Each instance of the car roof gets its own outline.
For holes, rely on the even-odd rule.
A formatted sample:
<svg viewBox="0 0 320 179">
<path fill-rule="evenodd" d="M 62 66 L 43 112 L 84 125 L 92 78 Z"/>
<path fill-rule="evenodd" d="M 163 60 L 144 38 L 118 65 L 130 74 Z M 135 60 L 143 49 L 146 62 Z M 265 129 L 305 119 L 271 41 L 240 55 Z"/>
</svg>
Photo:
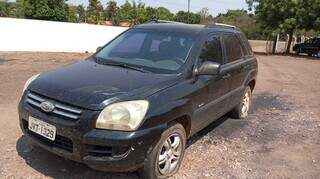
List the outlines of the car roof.
<svg viewBox="0 0 320 179">
<path fill-rule="evenodd" d="M 214 24 L 210 25 L 189 24 L 175 22 L 168 22 L 164 23 L 147 23 L 135 26 L 132 28 L 141 29 L 148 29 L 160 31 L 183 33 L 196 36 L 203 32 L 217 32 L 221 31 L 228 32 L 232 32 L 234 33 L 239 32 L 239 29 L 233 26 L 219 24 L 219 25 Z"/>
</svg>

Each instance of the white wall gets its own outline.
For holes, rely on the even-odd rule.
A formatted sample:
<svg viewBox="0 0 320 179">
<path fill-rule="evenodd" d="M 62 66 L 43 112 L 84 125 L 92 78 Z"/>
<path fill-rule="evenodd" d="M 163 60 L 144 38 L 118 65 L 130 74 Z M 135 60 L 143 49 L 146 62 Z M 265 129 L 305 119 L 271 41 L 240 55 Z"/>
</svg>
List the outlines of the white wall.
<svg viewBox="0 0 320 179">
<path fill-rule="evenodd" d="M 71 23 L 35 20 L 31 20 L 10 18 L 0 18 L 0 51 L 35 51 L 58 52 L 95 52 L 96 48 L 105 44 L 123 31 L 127 29 L 122 27 L 108 26 L 95 25 Z"/>
</svg>

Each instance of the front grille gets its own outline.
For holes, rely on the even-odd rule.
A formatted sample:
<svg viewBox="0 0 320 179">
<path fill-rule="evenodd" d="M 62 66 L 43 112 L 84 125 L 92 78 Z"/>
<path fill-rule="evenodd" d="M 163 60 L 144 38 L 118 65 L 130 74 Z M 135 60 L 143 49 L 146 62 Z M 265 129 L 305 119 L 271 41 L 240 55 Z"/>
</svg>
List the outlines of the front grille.
<svg viewBox="0 0 320 179">
<path fill-rule="evenodd" d="M 72 140 L 68 138 L 63 136 L 57 135 L 56 136 L 54 141 L 52 141 L 44 137 L 29 130 L 28 129 L 28 122 L 25 120 L 23 120 L 23 126 L 24 128 L 31 137 L 37 140 L 43 144 L 48 146 L 50 147 L 54 147 L 59 148 L 72 153 L 73 151 L 73 144 Z"/>
<path fill-rule="evenodd" d="M 57 115 L 58 117 L 62 117 L 69 120 L 74 120 L 72 121 L 78 120 L 81 114 L 82 114 L 82 110 L 76 107 L 64 104 L 55 100 L 51 99 L 48 98 L 30 91 L 29 91 L 27 95 L 26 102 L 31 105 L 41 110 L 41 103 L 46 101 L 51 102 L 54 106 L 54 110 L 51 112 L 47 114 L 51 114 L 50 113 Z"/>
</svg>

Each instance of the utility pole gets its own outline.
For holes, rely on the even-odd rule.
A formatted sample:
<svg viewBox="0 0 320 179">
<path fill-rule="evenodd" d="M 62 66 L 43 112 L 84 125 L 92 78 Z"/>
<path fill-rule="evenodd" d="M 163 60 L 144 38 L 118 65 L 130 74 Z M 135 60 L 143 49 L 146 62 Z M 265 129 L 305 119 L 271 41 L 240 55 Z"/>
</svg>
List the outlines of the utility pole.
<svg viewBox="0 0 320 179">
<path fill-rule="evenodd" d="M 188 0 L 188 23 L 190 23 L 190 0 Z"/>
</svg>

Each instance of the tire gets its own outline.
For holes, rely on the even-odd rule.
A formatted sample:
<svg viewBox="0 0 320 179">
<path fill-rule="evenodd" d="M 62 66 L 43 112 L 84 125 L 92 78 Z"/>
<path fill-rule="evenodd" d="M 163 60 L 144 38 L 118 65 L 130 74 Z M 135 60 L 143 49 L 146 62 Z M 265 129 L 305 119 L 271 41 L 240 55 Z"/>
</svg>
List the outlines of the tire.
<svg viewBox="0 0 320 179">
<path fill-rule="evenodd" d="M 296 51 L 296 55 L 300 55 L 301 51 L 301 47 L 299 47 Z"/>
<path fill-rule="evenodd" d="M 317 58 L 318 56 L 320 59 L 320 49 L 317 54 Z"/>
<path fill-rule="evenodd" d="M 247 86 L 241 99 L 241 100 L 237 106 L 229 113 L 230 117 L 237 119 L 243 119 L 247 117 L 250 110 L 250 108 L 252 104 L 252 92 L 250 87 L 248 86 Z M 244 109 L 245 108 L 247 109 Z"/>
<path fill-rule="evenodd" d="M 144 163 L 144 165 L 139 171 L 140 177 L 147 179 L 160 179 L 167 178 L 177 173 L 179 169 L 184 156 L 184 154 L 186 143 L 186 133 L 184 128 L 180 123 L 176 123 L 170 127 L 162 133 L 161 138 L 157 143 L 153 149 L 149 153 Z M 173 166 L 173 169 L 169 170 L 171 169 L 166 170 L 169 161 L 170 165 L 168 166 Z M 179 140 L 181 142 L 176 145 L 173 145 Z M 158 161 L 162 157 L 164 162 Z M 172 146 L 176 146 L 176 148 Z M 176 152 L 179 151 L 180 153 Z"/>
</svg>

